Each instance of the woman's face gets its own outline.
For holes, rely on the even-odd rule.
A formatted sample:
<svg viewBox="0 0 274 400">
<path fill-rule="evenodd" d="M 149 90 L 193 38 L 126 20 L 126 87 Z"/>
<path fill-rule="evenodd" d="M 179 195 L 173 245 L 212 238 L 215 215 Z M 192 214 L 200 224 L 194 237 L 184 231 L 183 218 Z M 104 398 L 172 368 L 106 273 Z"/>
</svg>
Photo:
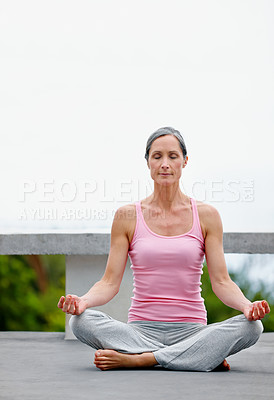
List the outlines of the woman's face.
<svg viewBox="0 0 274 400">
<path fill-rule="evenodd" d="M 184 160 L 183 154 L 178 140 L 175 136 L 171 135 L 166 135 L 158 138 L 154 140 L 150 148 L 148 161 L 147 163 L 150 170 L 151 176 L 154 181 L 160 184 L 167 185 L 171 184 L 180 179 L 182 170 L 187 163 L 188 157 Z"/>
</svg>

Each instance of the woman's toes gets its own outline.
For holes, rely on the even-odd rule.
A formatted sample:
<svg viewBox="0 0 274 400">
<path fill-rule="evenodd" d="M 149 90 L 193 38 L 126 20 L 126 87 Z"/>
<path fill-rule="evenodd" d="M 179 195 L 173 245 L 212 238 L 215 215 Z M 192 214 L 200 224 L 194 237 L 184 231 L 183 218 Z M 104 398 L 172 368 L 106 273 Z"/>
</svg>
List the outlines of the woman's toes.
<svg viewBox="0 0 274 400">
<path fill-rule="evenodd" d="M 220 365 L 216 367 L 213 371 L 228 371 L 230 370 L 230 366 L 226 360 L 226 358 Z"/>
<path fill-rule="evenodd" d="M 95 352 L 95 357 L 97 357 L 95 358 L 100 357 L 102 350 L 100 349 Z"/>
</svg>

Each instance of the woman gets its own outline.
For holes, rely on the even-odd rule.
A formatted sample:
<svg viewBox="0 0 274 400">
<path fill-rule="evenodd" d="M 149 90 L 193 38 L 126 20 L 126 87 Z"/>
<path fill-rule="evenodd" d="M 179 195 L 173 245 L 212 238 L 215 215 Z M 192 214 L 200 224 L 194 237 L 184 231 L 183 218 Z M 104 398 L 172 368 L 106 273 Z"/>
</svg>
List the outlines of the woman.
<svg viewBox="0 0 274 400">
<path fill-rule="evenodd" d="M 183 168 L 187 165 L 188 159 L 185 143 L 180 133 L 172 128 L 160 128 L 148 138 L 145 157 L 154 183 L 154 192 L 144 200 L 121 207 L 116 211 L 112 225 L 110 251 L 104 275 L 86 294 L 80 297 L 73 295 L 61 296 L 57 307 L 74 316 L 69 320 L 72 330 L 78 339 L 96 349 L 94 363 L 101 370 L 124 367 L 150 367 L 159 365 L 165 368 L 177 370 L 210 371 L 217 369 L 228 370 L 230 368 L 225 358 L 255 344 L 263 330 L 261 320 L 270 310 L 268 303 L 264 300 L 251 303 L 243 294 L 237 285 L 230 279 L 226 266 L 223 249 L 223 233 L 221 219 L 217 210 L 212 206 L 188 197 L 180 190 L 179 182 Z M 118 293 L 129 254 L 134 277 L 134 294 L 126 323 L 115 320 L 105 313 L 89 309 L 108 302 Z M 204 257 L 205 255 L 213 291 L 224 304 L 242 312 L 242 314 L 219 323 L 207 325 L 205 305 L 201 296 L 200 281 Z"/>
</svg>

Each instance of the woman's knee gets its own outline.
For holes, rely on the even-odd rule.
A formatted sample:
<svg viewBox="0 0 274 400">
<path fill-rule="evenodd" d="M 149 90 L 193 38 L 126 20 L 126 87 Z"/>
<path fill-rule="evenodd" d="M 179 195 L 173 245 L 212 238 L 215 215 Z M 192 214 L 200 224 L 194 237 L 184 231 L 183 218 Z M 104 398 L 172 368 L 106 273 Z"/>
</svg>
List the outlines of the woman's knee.
<svg viewBox="0 0 274 400">
<path fill-rule="evenodd" d="M 255 336 L 259 338 L 262 333 L 263 333 L 264 329 L 263 325 L 261 321 L 262 320 L 259 320 L 255 321 L 251 321 L 253 328 L 253 332 Z"/>
<path fill-rule="evenodd" d="M 91 323 L 93 318 L 97 316 L 97 314 L 100 314 L 100 311 L 94 310 L 85 310 L 82 314 L 78 315 L 72 315 L 69 321 L 69 324 L 72 331 L 75 335 L 76 336 L 79 331 L 83 331 L 83 330 L 87 325 Z"/>
<path fill-rule="evenodd" d="M 79 333 L 82 329 L 84 325 L 84 322 L 85 318 L 84 313 L 83 313 L 79 315 L 72 315 L 69 321 L 69 325 L 72 331 L 76 337 L 80 334 Z"/>
<path fill-rule="evenodd" d="M 78 315 L 74 315 L 70 318 L 69 323 L 71 329 L 73 333 L 79 340 L 83 341 L 83 338 L 96 336 L 97 331 L 103 324 L 104 326 L 105 321 L 111 318 L 103 312 L 97 310 L 87 309 L 82 314 Z"/>
<path fill-rule="evenodd" d="M 262 322 L 259 320 L 253 321 L 249 321 L 247 320 L 245 332 L 245 337 L 247 337 L 249 342 L 252 344 L 254 344 L 257 342 L 261 335 L 264 329 Z"/>
</svg>

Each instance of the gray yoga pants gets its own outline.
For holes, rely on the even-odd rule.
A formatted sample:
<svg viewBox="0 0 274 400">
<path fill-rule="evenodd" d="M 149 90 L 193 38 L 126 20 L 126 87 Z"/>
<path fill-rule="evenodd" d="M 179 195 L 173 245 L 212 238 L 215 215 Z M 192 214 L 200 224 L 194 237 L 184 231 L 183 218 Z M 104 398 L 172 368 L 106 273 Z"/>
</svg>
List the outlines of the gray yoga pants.
<svg viewBox="0 0 274 400">
<path fill-rule="evenodd" d="M 210 371 L 220 365 L 225 358 L 255 344 L 263 331 L 262 321 L 248 321 L 243 314 L 237 316 L 221 322 L 207 325 L 196 323 L 180 322 L 134 321 L 127 323 L 116 320 L 107 314 L 93 309 L 88 309 L 79 316 L 72 316 L 70 320 L 70 326 L 74 334 L 79 340 L 95 349 L 112 349 L 122 353 L 127 353 L 131 354 L 149 352 L 153 352 L 155 358 L 159 365 L 165 368 L 175 370 Z"/>
</svg>

